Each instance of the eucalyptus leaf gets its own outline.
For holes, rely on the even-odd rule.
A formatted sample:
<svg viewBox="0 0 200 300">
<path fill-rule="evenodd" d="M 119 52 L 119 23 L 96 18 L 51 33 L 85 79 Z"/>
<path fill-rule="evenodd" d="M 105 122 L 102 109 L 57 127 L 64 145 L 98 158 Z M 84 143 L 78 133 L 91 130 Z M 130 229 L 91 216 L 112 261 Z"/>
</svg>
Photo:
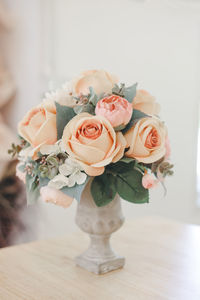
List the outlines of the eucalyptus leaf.
<svg viewBox="0 0 200 300">
<path fill-rule="evenodd" d="M 105 172 L 100 176 L 96 176 L 93 180 L 91 186 L 91 193 L 93 197 L 95 204 L 99 207 L 105 206 L 113 200 L 116 194 L 115 177 L 111 174 Z"/>
<path fill-rule="evenodd" d="M 41 188 L 48 185 L 49 180 L 50 181 L 46 176 L 45 178 L 41 177 L 39 179 L 39 188 Z"/>
<path fill-rule="evenodd" d="M 98 101 L 99 100 L 97 95 L 95 93 L 93 87 L 89 87 L 90 95 L 89 93 L 89 98 L 88 98 L 90 103 L 94 105 L 95 107 Z"/>
<path fill-rule="evenodd" d="M 146 114 L 139 110 L 133 109 L 132 115 L 131 119 L 127 125 L 122 131 L 123 134 L 127 132 L 130 128 L 134 126 L 136 122 L 142 118 L 149 117 L 150 117 L 150 116 Z"/>
<path fill-rule="evenodd" d="M 88 103 L 85 105 L 83 105 L 82 112 L 87 112 L 94 115 L 95 113 L 95 107 L 92 103 Z"/>
<path fill-rule="evenodd" d="M 68 122 L 75 116 L 75 112 L 74 112 L 73 108 L 66 106 L 60 105 L 59 103 L 55 102 L 56 108 L 56 120 L 57 132 L 57 136 L 58 140 L 61 139 L 63 132 L 64 129 Z"/>
<path fill-rule="evenodd" d="M 114 87 L 112 89 L 112 94 L 118 95 L 119 96 L 124 97 L 124 93 L 125 85 L 124 83 L 120 83 L 120 85 L 116 84 L 114 84 Z"/>
<path fill-rule="evenodd" d="M 27 165 L 23 164 L 19 164 L 21 165 L 17 166 L 18 170 L 22 172 L 26 171 L 25 170 L 25 166 Z"/>
<path fill-rule="evenodd" d="M 60 190 L 61 191 L 72 198 L 75 198 L 79 203 L 80 201 L 81 195 L 84 189 L 90 178 L 89 176 L 88 176 L 85 182 L 82 184 L 81 185 L 75 184 L 75 186 L 71 187 L 65 187 Z"/>
<path fill-rule="evenodd" d="M 85 182 L 82 184 L 81 185 L 75 184 L 75 186 L 71 187 L 64 187 L 61 189 L 59 190 L 61 191 L 65 194 L 72 198 L 75 198 L 79 203 L 80 201 L 81 195 L 86 185 L 91 177 L 88 176 Z M 40 178 L 39 185 L 40 183 L 40 188 L 48 185 L 48 184 L 50 180 L 47 178 Z"/>
<path fill-rule="evenodd" d="M 115 132 L 116 131 L 117 133 L 117 131 L 121 131 L 127 126 L 125 125 L 120 125 L 116 127 L 114 127 Z"/>
<path fill-rule="evenodd" d="M 133 84 L 133 85 L 126 88 L 124 88 L 123 95 L 124 93 L 124 98 L 130 102 L 131 103 L 132 103 L 134 98 L 136 95 L 136 93 L 137 83 Z"/>
<path fill-rule="evenodd" d="M 26 174 L 26 189 L 27 201 L 27 205 L 31 205 L 35 203 L 38 199 L 40 194 L 38 184 L 36 180 L 37 180 L 37 178 L 36 176 L 32 176 L 28 174 Z"/>
<path fill-rule="evenodd" d="M 78 105 L 73 108 L 73 109 L 76 114 L 78 114 L 82 112 L 83 106 L 84 105 Z"/>
</svg>

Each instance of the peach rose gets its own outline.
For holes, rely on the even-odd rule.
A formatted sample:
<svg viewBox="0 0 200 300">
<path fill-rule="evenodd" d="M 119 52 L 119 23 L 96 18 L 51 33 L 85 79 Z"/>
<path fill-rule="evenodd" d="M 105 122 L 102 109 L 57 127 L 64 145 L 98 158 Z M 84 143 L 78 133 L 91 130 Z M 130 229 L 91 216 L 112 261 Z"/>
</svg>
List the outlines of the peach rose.
<svg viewBox="0 0 200 300">
<path fill-rule="evenodd" d="M 155 162 L 160 159 L 164 156 L 166 152 L 165 141 L 167 133 L 166 128 L 162 122 L 158 118 L 154 117 L 141 118 L 134 126 L 125 133 L 125 137 L 127 142 L 127 147 L 129 147 L 128 151 L 124 154 L 128 157 L 136 158 L 139 162 L 147 163 L 147 164 Z"/>
<path fill-rule="evenodd" d="M 39 105 L 28 112 L 23 119 L 18 125 L 18 131 L 21 136 L 27 141 L 30 143 L 33 148 L 37 147 L 44 144 L 54 144 L 57 140 L 56 117 L 56 111 L 52 105 Z"/>
<path fill-rule="evenodd" d="M 133 109 L 136 109 L 141 111 L 149 115 L 158 115 L 160 111 L 160 106 L 156 101 L 155 99 L 151 94 L 144 90 L 137 90 L 135 98 L 134 98 L 132 103 L 133 107 Z"/>
<path fill-rule="evenodd" d="M 93 87 L 94 90 L 96 94 L 107 93 L 111 93 L 115 83 L 119 82 L 118 81 L 115 76 L 114 76 L 103 70 L 90 70 L 82 73 L 76 78 L 72 81 L 72 85 L 73 93 L 77 95 L 84 94 L 86 94 L 85 95 L 89 93 L 89 87 Z"/>
<path fill-rule="evenodd" d="M 72 203 L 73 202 L 73 198 L 70 197 L 59 190 L 55 189 L 56 188 L 51 188 L 47 186 L 45 186 L 40 189 L 40 194 L 43 201 L 52 203 L 65 208 L 69 207 Z"/>
<path fill-rule="evenodd" d="M 84 170 L 88 175 L 92 176 L 96 176 L 101 175 L 104 171 L 104 167 L 112 162 L 116 162 L 124 155 L 124 151 L 126 144 L 126 142 L 121 132 L 115 132 L 112 126 L 108 120 L 103 117 L 99 116 L 93 116 L 87 113 L 81 113 L 73 118 L 66 126 L 63 133 L 62 141 L 67 153 L 69 154 L 69 156 L 77 160 L 82 166 Z"/>
<path fill-rule="evenodd" d="M 103 98 L 98 102 L 95 110 L 95 114 L 98 115 L 102 116 L 109 120 L 111 124 L 113 127 L 117 127 L 121 125 L 127 125 L 130 120 L 132 115 L 133 107 L 132 109 L 132 104 L 130 103 L 125 99 L 119 96 L 115 95 L 111 95 L 111 96 Z"/>
</svg>

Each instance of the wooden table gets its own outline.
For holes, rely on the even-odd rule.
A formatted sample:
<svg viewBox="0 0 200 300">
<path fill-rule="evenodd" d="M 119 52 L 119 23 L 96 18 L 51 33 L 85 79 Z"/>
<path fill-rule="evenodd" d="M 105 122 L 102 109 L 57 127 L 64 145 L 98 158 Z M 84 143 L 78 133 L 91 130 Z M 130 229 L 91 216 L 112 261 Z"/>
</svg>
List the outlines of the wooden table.
<svg viewBox="0 0 200 300">
<path fill-rule="evenodd" d="M 142 218 L 125 224 L 119 232 L 115 233 L 112 239 L 112 244 L 115 250 L 126 257 L 126 268 L 103 275 L 95 275 L 75 266 L 73 258 L 87 247 L 88 239 L 86 235 L 79 232 L 62 238 L 35 242 L 18 246 L 0 249 L 0 300 L 113 300 L 150 300 L 164 299 L 179 300 L 200 300 L 200 227 L 192 225 L 185 225 L 159 218 Z"/>
</svg>

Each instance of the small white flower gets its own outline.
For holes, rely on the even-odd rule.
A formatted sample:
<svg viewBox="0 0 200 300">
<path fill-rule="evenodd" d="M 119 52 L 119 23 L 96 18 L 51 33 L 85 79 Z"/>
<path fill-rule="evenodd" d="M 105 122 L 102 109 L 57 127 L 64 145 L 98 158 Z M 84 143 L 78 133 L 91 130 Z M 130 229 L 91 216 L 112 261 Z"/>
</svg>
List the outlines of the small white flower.
<svg viewBox="0 0 200 300">
<path fill-rule="evenodd" d="M 46 93 L 45 96 L 45 98 L 43 100 L 44 103 L 53 102 L 57 102 L 62 105 L 67 105 L 65 106 L 73 107 L 76 105 L 76 101 L 73 97 L 72 92 L 71 94 L 71 89 L 70 84 L 66 83 L 67 84 L 64 84 L 62 88 L 58 89 L 55 91 Z"/>
<path fill-rule="evenodd" d="M 67 158 L 65 161 L 65 163 L 59 166 L 59 174 L 55 176 L 52 180 L 49 181 L 48 186 L 52 188 L 61 189 L 66 186 L 68 187 L 72 187 L 76 184 L 80 185 L 84 183 L 86 181 L 87 177 L 87 176 L 83 171 L 82 173 L 83 168 L 81 166 L 77 161 Z"/>
<path fill-rule="evenodd" d="M 43 155 L 57 155 L 62 152 L 65 152 L 65 149 L 64 149 L 62 140 L 57 141 L 54 145 L 44 145 L 40 147 L 40 153 Z"/>
<path fill-rule="evenodd" d="M 56 145 L 45 145 L 41 146 L 40 151 L 40 152 L 42 155 L 57 154 L 57 153 L 59 150 L 59 146 L 55 144 Z"/>
<path fill-rule="evenodd" d="M 63 175 L 61 174 L 57 174 L 59 175 L 56 175 L 53 179 L 49 181 L 48 186 L 52 188 L 58 189 L 62 189 L 63 187 L 68 186 L 69 182 L 69 179 Z"/>
<path fill-rule="evenodd" d="M 21 150 L 18 155 L 19 155 L 19 159 L 22 160 L 27 160 L 28 157 L 32 157 L 34 153 L 34 148 L 31 146 L 30 146 L 26 148 Z"/>
<path fill-rule="evenodd" d="M 60 174 L 64 175 L 65 176 L 69 176 L 69 181 L 68 186 L 71 187 L 75 185 L 76 183 L 79 184 L 79 185 L 84 183 L 87 177 L 87 175 L 83 172 L 81 172 L 83 169 L 81 165 L 76 161 L 69 158 L 68 157 L 65 161 L 65 163 L 60 166 L 59 169 Z"/>
</svg>

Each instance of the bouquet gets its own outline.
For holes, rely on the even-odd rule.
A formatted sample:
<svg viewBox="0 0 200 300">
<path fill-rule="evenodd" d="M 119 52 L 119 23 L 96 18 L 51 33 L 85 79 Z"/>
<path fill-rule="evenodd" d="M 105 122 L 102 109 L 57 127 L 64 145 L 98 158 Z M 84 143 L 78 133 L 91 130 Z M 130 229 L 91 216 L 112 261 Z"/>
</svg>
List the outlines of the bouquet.
<svg viewBox="0 0 200 300">
<path fill-rule="evenodd" d="M 117 193 L 123 199 L 133 203 L 149 203 L 149 190 L 159 183 L 163 184 L 165 177 L 173 174 L 172 165 L 169 160 L 170 152 L 169 140 L 166 126 L 159 117 L 159 106 L 154 97 L 144 90 L 137 90 L 137 83 L 127 87 L 124 83 L 119 83 L 116 77 L 102 70 L 90 70 L 82 73 L 76 78 L 67 83 L 55 92 L 47 93 L 41 103 L 29 111 L 19 123 L 18 128 L 20 141 L 18 145 L 12 144 L 12 148 L 8 152 L 18 157 L 17 174 L 26 184 L 27 200 L 29 204 L 34 203 L 41 194 L 44 201 L 51 202 L 66 207 L 70 205 L 74 198 L 80 202 L 81 193 L 90 179 L 91 181 L 91 193 L 95 203 L 100 207 L 106 205 L 114 199 Z"/>
</svg>

